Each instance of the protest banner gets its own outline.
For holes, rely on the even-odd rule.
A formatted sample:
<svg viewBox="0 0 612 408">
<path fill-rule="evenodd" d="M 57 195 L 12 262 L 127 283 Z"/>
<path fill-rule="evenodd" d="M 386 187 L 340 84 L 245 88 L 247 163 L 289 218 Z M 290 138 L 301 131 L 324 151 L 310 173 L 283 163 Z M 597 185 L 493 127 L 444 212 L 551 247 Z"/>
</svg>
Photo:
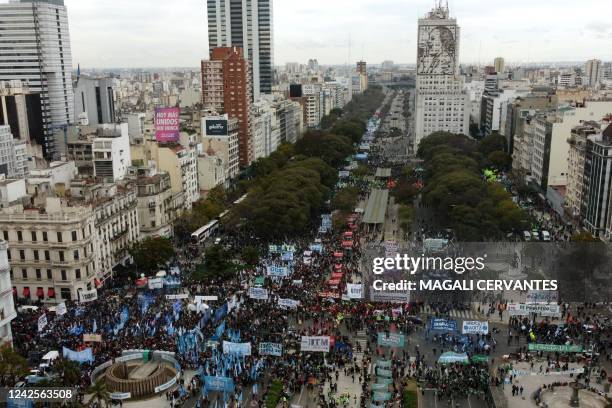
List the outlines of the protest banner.
<svg viewBox="0 0 612 408">
<path fill-rule="evenodd" d="M 278 343 L 273 343 L 265 342 L 259 344 L 259 354 L 261 355 L 282 356 L 282 344 Z"/>
<path fill-rule="evenodd" d="M 251 343 L 238 343 L 223 341 L 223 353 L 232 355 L 241 356 L 251 356 Z"/>
<path fill-rule="evenodd" d="M 83 342 L 102 342 L 102 336 L 98 334 L 83 334 Z"/>
<path fill-rule="evenodd" d="M 38 319 L 38 323 L 37 324 L 38 328 L 38 332 L 41 332 L 46 326 L 48 322 L 47 323 L 47 319 L 46 314 L 42 314 Z"/>
<path fill-rule="evenodd" d="M 556 304 L 545 304 L 535 303 L 531 304 L 513 303 L 508 303 L 507 309 L 510 315 L 513 316 L 517 315 L 522 316 L 527 316 L 532 313 L 535 313 L 541 316 L 556 317 L 561 317 L 560 306 Z"/>
<path fill-rule="evenodd" d="M 350 299 L 362 299 L 363 297 L 363 285 L 361 284 L 354 284 L 350 283 L 346 285 L 347 287 L 347 294 Z"/>
<path fill-rule="evenodd" d="M 330 348 L 330 336 L 302 336 L 301 339 L 301 348 L 300 348 L 302 352 L 329 352 Z"/>
<path fill-rule="evenodd" d="M 268 300 L 268 290 L 262 288 L 253 287 L 249 288 L 249 296 L 251 299 L 264 300 Z"/>
<path fill-rule="evenodd" d="M 443 319 L 437 318 L 431 320 L 431 330 L 442 331 L 456 331 L 457 329 L 457 323 L 455 320 L 447 319 Z"/>
<path fill-rule="evenodd" d="M 489 330 L 489 323 L 486 321 L 463 321 L 462 328 L 462 334 L 488 334 Z"/>
<path fill-rule="evenodd" d="M 63 303 L 58 304 L 56 308 L 56 314 L 59 316 L 61 316 L 67 313 L 67 308 L 65 302 L 61 302 Z"/>
<path fill-rule="evenodd" d="M 97 300 L 98 296 L 97 295 L 97 289 L 93 288 L 95 289 L 89 290 L 82 290 L 78 291 L 80 303 L 84 303 L 89 302 L 96 300 Z"/>
<path fill-rule="evenodd" d="M 398 333 L 388 333 L 388 335 L 380 331 L 378 334 L 377 342 L 379 346 L 390 347 L 404 347 L 405 341 L 405 335 Z"/>
<path fill-rule="evenodd" d="M 291 299 L 284 299 L 280 298 L 279 297 L 278 302 L 279 307 L 286 309 L 295 309 L 299 306 L 300 302 L 300 301 L 295 300 Z"/>
</svg>

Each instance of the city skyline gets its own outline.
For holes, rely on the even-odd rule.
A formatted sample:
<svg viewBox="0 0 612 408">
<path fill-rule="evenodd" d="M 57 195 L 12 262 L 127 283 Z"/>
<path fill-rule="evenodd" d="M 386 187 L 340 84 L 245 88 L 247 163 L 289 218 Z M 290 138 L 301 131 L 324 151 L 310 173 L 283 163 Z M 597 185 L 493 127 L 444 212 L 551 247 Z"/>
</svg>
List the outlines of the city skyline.
<svg viewBox="0 0 612 408">
<path fill-rule="evenodd" d="M 91 3 L 66 0 L 71 28 L 74 64 L 86 68 L 167 67 L 196 67 L 201 59 L 207 57 L 209 48 L 205 4 L 196 0 L 185 0 L 178 3 L 139 0 L 111 5 L 109 1 Z M 413 1 L 387 0 L 374 4 L 365 0 L 329 2 L 314 0 L 305 4 L 290 0 L 274 2 L 275 65 L 283 65 L 287 62 L 306 62 L 308 58 L 316 58 L 323 65 L 340 65 L 348 63 L 348 44 L 351 37 L 351 63 L 362 58 L 374 65 L 390 58 L 397 63 L 413 64 L 416 59 L 416 41 L 417 21 L 434 6 L 433 0 L 417 0 Z M 563 13 L 564 5 L 571 6 L 568 0 L 562 0 L 553 11 L 546 5 L 520 0 L 518 4 L 499 4 L 487 9 L 487 3 L 480 0 L 449 1 L 451 16 L 458 19 L 462 30 L 461 63 L 491 64 L 495 56 L 503 56 L 508 63 L 581 61 L 593 58 L 612 61 L 612 50 L 609 46 L 612 36 L 612 29 L 598 15 L 599 0 L 589 0 L 569 13 Z"/>
</svg>

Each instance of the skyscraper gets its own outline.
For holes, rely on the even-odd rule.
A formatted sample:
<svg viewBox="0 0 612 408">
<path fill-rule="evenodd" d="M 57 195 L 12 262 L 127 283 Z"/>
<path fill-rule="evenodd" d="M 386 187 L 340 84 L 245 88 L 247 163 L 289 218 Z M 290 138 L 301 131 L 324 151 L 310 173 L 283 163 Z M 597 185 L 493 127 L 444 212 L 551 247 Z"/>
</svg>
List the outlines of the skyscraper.
<svg viewBox="0 0 612 408">
<path fill-rule="evenodd" d="M 30 91 L 40 93 L 43 117 L 43 133 L 30 136 L 42 146 L 44 157 L 53 159 L 56 154 L 54 135 L 54 129 L 74 122 L 74 96 L 72 88 L 72 60 L 67 11 L 63 0 L 10 0 L 9 4 L 0 4 L 0 47 L 3 51 L 0 55 L 0 81 L 20 80 L 27 85 Z"/>
<path fill-rule="evenodd" d="M 469 128 L 469 99 L 467 93 L 463 91 L 463 81 L 459 74 L 459 44 L 460 30 L 455 19 L 450 19 L 448 7 L 440 3 L 422 19 L 418 19 L 418 42 L 416 92 L 416 108 L 415 151 L 423 138 L 434 132 L 441 131 L 468 134 Z"/>
<path fill-rule="evenodd" d="M 270 94 L 272 90 L 273 74 L 273 0 L 207 0 L 209 44 L 210 52 L 216 47 L 239 47 L 243 49 L 245 59 L 250 60 L 252 65 L 252 76 L 253 96 L 256 101 L 260 94 Z"/>
<path fill-rule="evenodd" d="M 592 87 L 598 86 L 601 81 L 603 74 L 602 64 L 601 60 L 593 59 L 586 62 L 585 72 L 588 82 L 587 86 Z"/>
<path fill-rule="evenodd" d="M 250 165 L 253 159 L 253 144 L 251 132 L 251 89 L 249 63 L 244 57 L 241 49 L 237 47 L 219 47 L 212 50 L 210 60 L 205 60 L 201 62 L 202 76 L 202 102 L 205 109 L 215 110 L 218 114 L 227 113 L 230 118 L 237 118 L 239 123 L 239 150 L 240 164 L 244 166 Z"/>
<path fill-rule="evenodd" d="M 504 73 L 505 69 L 505 61 L 503 57 L 496 57 L 494 60 L 494 67 L 497 74 L 501 74 Z"/>
</svg>

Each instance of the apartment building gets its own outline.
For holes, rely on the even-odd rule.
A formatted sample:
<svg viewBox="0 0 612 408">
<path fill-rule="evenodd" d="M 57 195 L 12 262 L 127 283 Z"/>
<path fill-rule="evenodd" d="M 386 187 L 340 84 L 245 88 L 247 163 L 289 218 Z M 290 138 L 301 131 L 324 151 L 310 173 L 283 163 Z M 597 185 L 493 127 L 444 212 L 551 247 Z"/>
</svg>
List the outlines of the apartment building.
<svg viewBox="0 0 612 408">
<path fill-rule="evenodd" d="M 582 217 L 583 192 L 585 188 L 585 165 L 587 142 L 588 137 L 598 134 L 601 130 L 599 124 L 595 122 L 590 122 L 579 125 L 572 129 L 571 134 L 568 140 L 569 145 L 568 164 L 568 172 L 565 203 L 566 211 L 573 219 L 580 220 Z"/>
<path fill-rule="evenodd" d="M 8 257 L 8 246 L 6 241 L 0 240 L 0 346 L 12 346 L 12 338 L 11 321 L 17 316 L 15 311 L 13 295 L 15 291 L 12 286 L 10 274 L 10 267 Z"/>
<path fill-rule="evenodd" d="M 164 237 L 169 238 L 173 235 L 172 223 L 178 215 L 173 200 L 170 177 L 168 173 L 164 172 L 155 175 L 138 177 L 136 180 L 137 196 L 137 207 L 141 236 L 142 238 L 155 237 Z"/>
<path fill-rule="evenodd" d="M 25 207 L 18 205 L 0 210 L 0 228 L 4 241 L 8 242 L 9 248 L 7 253 L 11 268 L 10 272 L 16 296 L 34 301 L 60 302 L 64 300 L 78 300 L 78 290 L 88 290 L 95 286 L 96 272 L 99 266 L 99 247 L 96 239 L 95 216 L 91 207 L 69 207 L 58 198 L 48 197 L 43 208 Z"/>
</svg>

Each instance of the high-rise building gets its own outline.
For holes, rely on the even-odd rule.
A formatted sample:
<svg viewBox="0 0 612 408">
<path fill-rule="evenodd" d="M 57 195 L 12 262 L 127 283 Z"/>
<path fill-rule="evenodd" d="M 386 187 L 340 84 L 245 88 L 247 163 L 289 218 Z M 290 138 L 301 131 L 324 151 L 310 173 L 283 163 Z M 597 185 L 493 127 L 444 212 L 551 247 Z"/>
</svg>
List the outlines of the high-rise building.
<svg viewBox="0 0 612 408">
<path fill-rule="evenodd" d="M 260 94 L 270 94 L 272 90 L 274 58 L 273 35 L 273 0 L 207 0 L 209 46 L 211 55 L 215 47 L 240 47 L 246 60 L 250 60 L 252 65 L 252 78 L 253 96 L 256 101 Z"/>
<path fill-rule="evenodd" d="M 44 125 L 43 134 L 36 138 L 42 146 L 44 157 L 53 158 L 56 154 L 53 130 L 74 122 L 74 96 L 72 88 L 72 61 L 67 11 L 63 0 L 10 0 L 9 4 L 0 4 L 0 47 L 3 51 L 0 55 L 0 81 L 20 80 L 32 91 L 40 93 Z"/>
<path fill-rule="evenodd" d="M 494 60 L 494 66 L 496 73 L 500 74 L 504 73 L 505 69 L 505 62 L 504 58 L 500 57 L 496 57 Z"/>
<path fill-rule="evenodd" d="M 95 125 L 106 124 L 115 122 L 115 109 L 113 85 L 113 78 L 93 78 L 82 75 L 75 81 L 75 118 L 86 117 L 88 125 Z"/>
<path fill-rule="evenodd" d="M 602 61 L 597 59 L 587 60 L 585 69 L 586 73 L 585 73 L 588 83 L 586 84 L 590 87 L 595 87 L 600 83 L 603 76 Z"/>
<path fill-rule="evenodd" d="M 459 44 L 460 30 L 455 19 L 450 18 L 448 7 L 439 4 L 423 18 L 418 20 L 418 43 L 416 89 L 416 123 L 414 148 L 417 149 L 421 140 L 432 133 L 439 131 L 468 134 L 469 128 L 469 101 L 468 94 L 463 91 L 463 81 L 459 74 Z"/>
<path fill-rule="evenodd" d="M 40 94 L 31 92 L 27 88 L 23 87 L 21 81 L 12 81 L 9 83 L 0 84 L 0 124 L 10 126 L 14 137 L 26 142 L 34 141 L 40 144 L 44 142 L 43 135 L 43 119 L 42 115 Z"/>
<path fill-rule="evenodd" d="M 249 63 L 244 57 L 241 49 L 237 47 L 219 47 L 212 50 L 210 60 L 202 60 L 202 101 L 204 108 L 220 114 L 227 113 L 230 118 L 237 118 L 239 123 L 239 146 L 240 164 L 247 167 L 253 160 L 253 145 L 250 126 L 251 120 L 251 92 Z"/>
</svg>

